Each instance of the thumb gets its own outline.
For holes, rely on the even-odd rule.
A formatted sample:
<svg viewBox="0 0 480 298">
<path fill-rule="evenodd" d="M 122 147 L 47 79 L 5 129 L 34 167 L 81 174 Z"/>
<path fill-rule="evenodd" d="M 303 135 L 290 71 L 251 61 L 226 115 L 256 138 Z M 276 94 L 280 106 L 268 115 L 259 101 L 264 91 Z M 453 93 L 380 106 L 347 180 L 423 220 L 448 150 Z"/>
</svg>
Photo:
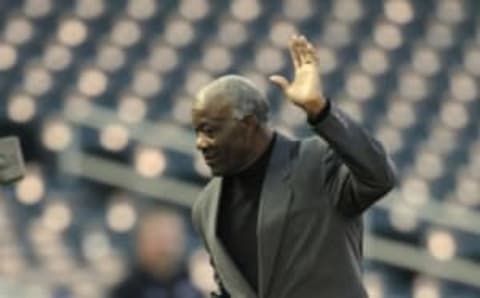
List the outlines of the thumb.
<svg viewBox="0 0 480 298">
<path fill-rule="evenodd" d="M 277 75 L 273 75 L 269 77 L 270 81 L 276 84 L 284 91 L 288 88 L 289 84 L 288 80 L 285 77 Z"/>
</svg>

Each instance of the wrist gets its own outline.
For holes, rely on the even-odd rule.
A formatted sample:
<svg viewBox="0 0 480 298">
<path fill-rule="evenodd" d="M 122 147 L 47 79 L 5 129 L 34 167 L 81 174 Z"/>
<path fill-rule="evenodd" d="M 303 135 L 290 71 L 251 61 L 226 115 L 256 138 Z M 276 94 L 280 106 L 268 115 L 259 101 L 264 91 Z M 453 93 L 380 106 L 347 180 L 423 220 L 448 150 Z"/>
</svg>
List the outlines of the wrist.
<svg viewBox="0 0 480 298">
<path fill-rule="evenodd" d="M 328 99 L 326 99 L 324 108 L 320 110 L 317 114 L 309 115 L 308 114 L 307 121 L 310 125 L 314 126 L 318 124 L 324 120 L 328 115 L 330 113 L 331 105 L 330 100 Z"/>
<path fill-rule="evenodd" d="M 319 96 L 313 100 L 304 103 L 302 107 L 305 112 L 306 113 L 308 118 L 313 118 L 317 115 L 321 113 L 327 107 L 328 101 L 323 96 Z"/>
</svg>

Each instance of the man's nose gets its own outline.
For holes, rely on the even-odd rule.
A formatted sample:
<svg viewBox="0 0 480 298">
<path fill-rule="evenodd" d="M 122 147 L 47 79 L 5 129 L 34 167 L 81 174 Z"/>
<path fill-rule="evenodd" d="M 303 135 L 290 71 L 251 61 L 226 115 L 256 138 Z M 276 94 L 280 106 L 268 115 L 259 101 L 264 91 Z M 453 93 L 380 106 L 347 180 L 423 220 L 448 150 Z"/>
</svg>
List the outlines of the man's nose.
<svg viewBox="0 0 480 298">
<path fill-rule="evenodd" d="M 208 146 L 207 139 L 206 141 L 205 137 L 201 135 L 203 134 L 199 134 L 196 139 L 196 145 L 197 149 L 202 150 L 206 149 Z"/>
</svg>

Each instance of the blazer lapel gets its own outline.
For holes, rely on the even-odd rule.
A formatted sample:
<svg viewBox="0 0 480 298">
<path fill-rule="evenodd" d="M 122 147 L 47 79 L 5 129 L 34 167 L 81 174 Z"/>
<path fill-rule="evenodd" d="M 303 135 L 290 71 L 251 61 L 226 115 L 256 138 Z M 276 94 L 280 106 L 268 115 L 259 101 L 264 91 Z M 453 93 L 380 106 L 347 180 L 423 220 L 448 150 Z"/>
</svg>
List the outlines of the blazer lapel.
<svg viewBox="0 0 480 298">
<path fill-rule="evenodd" d="M 214 180 L 215 185 L 211 189 L 212 193 L 209 195 L 214 198 L 211 208 L 212 213 L 208 220 L 207 237 L 208 244 L 215 267 L 217 272 L 220 276 L 222 281 L 226 287 L 231 293 L 232 297 L 237 298 L 256 298 L 257 296 L 252 288 L 239 271 L 234 262 L 225 249 L 222 242 L 217 235 L 217 231 L 218 215 L 220 203 L 222 180 L 222 178 L 216 177 Z"/>
<path fill-rule="evenodd" d="M 292 196 L 289 180 L 291 161 L 290 155 L 294 143 L 278 133 L 277 137 L 269 163 L 262 189 L 257 230 L 258 239 L 259 271 L 259 289 L 260 297 L 266 297 L 271 281 L 275 263 L 275 259 L 277 255 L 282 235 L 287 212 L 289 208 Z"/>
</svg>

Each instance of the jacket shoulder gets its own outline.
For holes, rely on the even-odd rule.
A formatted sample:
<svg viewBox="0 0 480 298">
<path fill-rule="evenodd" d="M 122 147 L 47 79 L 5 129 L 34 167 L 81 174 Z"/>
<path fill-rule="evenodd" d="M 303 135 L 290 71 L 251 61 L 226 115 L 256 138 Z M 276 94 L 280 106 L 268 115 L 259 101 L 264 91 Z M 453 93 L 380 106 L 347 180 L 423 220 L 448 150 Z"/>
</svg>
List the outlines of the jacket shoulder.
<svg viewBox="0 0 480 298">
<path fill-rule="evenodd" d="M 214 188 L 215 188 L 218 182 L 219 181 L 215 181 L 219 178 L 212 178 L 207 184 L 200 192 L 197 196 L 193 205 L 195 209 L 196 208 L 202 208 L 202 206 L 207 205 L 208 205 L 212 198 L 212 194 L 215 192 Z"/>
<path fill-rule="evenodd" d="M 316 135 L 312 137 L 306 138 L 301 141 L 300 147 L 299 154 L 301 161 L 312 163 L 312 161 L 319 161 L 323 159 L 328 151 L 329 147 L 328 143 Z"/>
</svg>

